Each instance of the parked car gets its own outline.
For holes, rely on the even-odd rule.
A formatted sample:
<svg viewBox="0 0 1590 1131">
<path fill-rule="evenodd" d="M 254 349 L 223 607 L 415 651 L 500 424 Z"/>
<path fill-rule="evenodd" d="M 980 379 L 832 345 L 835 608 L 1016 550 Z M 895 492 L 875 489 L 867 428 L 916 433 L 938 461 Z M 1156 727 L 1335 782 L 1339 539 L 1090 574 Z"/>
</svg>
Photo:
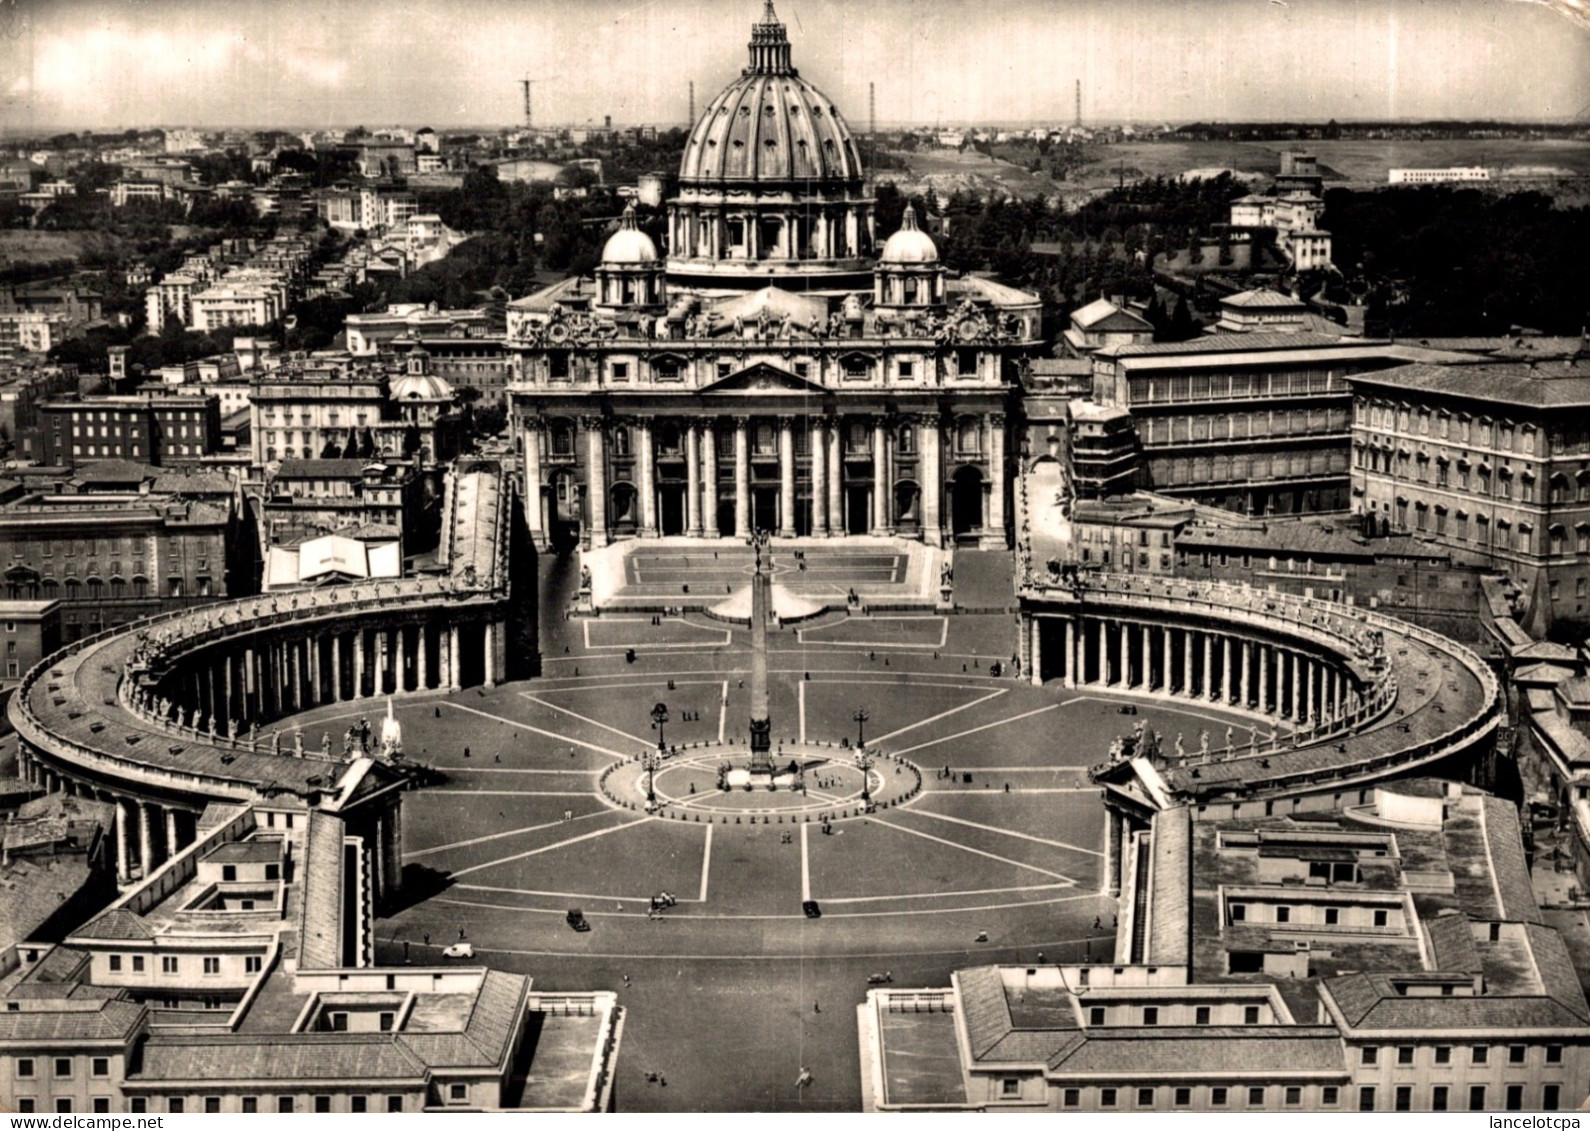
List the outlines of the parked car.
<svg viewBox="0 0 1590 1131">
<path fill-rule="evenodd" d="M 821 917 L 821 910 L 817 901 L 813 900 L 807 900 L 802 903 L 802 908 L 805 915 L 808 919 L 816 919 Z"/>
<path fill-rule="evenodd" d="M 581 909 L 569 909 L 566 914 L 566 923 L 577 932 L 588 932 L 591 928 L 590 924 L 585 918 Z"/>
<path fill-rule="evenodd" d="M 467 942 L 458 942 L 445 947 L 442 952 L 442 956 L 446 958 L 474 958 L 473 945 Z"/>
</svg>

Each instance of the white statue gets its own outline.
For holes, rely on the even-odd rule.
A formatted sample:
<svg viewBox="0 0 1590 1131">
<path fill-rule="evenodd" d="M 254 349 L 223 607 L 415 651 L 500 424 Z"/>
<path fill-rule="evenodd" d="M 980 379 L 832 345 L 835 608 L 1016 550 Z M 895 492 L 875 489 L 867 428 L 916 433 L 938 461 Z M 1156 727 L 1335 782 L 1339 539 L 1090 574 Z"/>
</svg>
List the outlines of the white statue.
<svg viewBox="0 0 1590 1131">
<path fill-rule="evenodd" d="M 387 713 L 381 723 L 380 738 L 382 756 L 389 761 L 400 758 L 402 753 L 402 735 L 401 724 L 395 719 L 392 702 L 390 695 L 387 699 Z"/>
</svg>

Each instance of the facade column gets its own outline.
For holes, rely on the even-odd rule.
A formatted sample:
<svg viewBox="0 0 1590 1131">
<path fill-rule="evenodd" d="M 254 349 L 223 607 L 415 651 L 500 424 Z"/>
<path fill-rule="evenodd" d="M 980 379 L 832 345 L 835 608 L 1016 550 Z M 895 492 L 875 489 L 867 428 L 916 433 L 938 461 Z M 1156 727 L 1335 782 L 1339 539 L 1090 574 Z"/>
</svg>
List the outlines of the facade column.
<svg viewBox="0 0 1590 1131">
<path fill-rule="evenodd" d="M 828 461 L 828 507 L 830 514 L 830 528 L 837 535 L 847 534 L 849 529 L 846 523 L 844 511 L 843 472 L 843 426 L 841 418 L 835 417 L 829 432 L 829 445 L 826 454 Z"/>
<path fill-rule="evenodd" d="M 496 686 L 496 639 L 497 625 L 493 622 L 488 622 L 483 629 L 484 663 L 483 673 L 485 686 L 490 687 Z"/>
<path fill-rule="evenodd" d="M 811 534 L 817 537 L 826 537 L 830 534 L 828 509 L 827 470 L 827 418 L 822 416 L 811 417 L 809 437 L 810 464 Z"/>
<path fill-rule="evenodd" d="M 301 644 L 297 641 L 289 641 L 284 644 L 284 651 L 289 670 L 288 684 L 292 700 L 293 711 L 301 711 L 304 705 L 301 672 Z"/>
<path fill-rule="evenodd" d="M 1297 692 L 1301 686 L 1302 666 L 1302 657 L 1294 651 L 1291 655 L 1291 686 L 1286 697 L 1286 716 L 1290 717 L 1295 722 L 1302 717 L 1302 697 Z"/>
<path fill-rule="evenodd" d="M 309 702 L 311 706 L 319 705 L 323 698 L 323 689 L 321 679 L 321 637 L 309 638 L 306 644 L 308 651 Z"/>
<path fill-rule="evenodd" d="M 242 720 L 252 720 L 259 716 L 259 707 L 257 695 L 257 678 L 256 655 L 253 646 L 248 646 L 244 651 L 241 684 L 243 703 L 243 709 L 240 716 Z"/>
<path fill-rule="evenodd" d="M 116 804 L 116 846 L 117 850 L 116 863 L 118 884 L 125 884 L 130 881 L 128 828 L 131 806 L 125 799 L 117 799 Z"/>
<path fill-rule="evenodd" d="M 997 543 L 997 548 L 1005 545 L 1005 431 L 1006 417 L 1001 412 L 988 416 L 990 431 L 990 478 L 989 529 Z"/>
<path fill-rule="evenodd" d="M 455 623 L 449 627 L 448 636 L 448 667 L 449 687 L 456 690 L 460 687 L 460 664 L 459 635 L 458 627 Z"/>
<path fill-rule="evenodd" d="M 657 515 L 657 491 L 655 462 L 654 417 L 644 416 L 636 419 L 638 453 L 637 457 L 641 511 L 641 526 L 640 533 L 642 537 L 654 537 L 658 536 Z"/>
<path fill-rule="evenodd" d="M 134 808 L 138 820 L 139 836 L 139 858 L 143 876 L 146 880 L 154 869 L 154 859 L 152 829 L 152 816 L 153 806 L 148 803 L 135 803 Z"/>
<path fill-rule="evenodd" d="M 396 692 L 401 693 L 407 691 L 407 665 L 406 630 L 404 626 L 400 625 L 394 629 L 395 645 L 395 673 L 394 680 Z"/>
<path fill-rule="evenodd" d="M 542 522 L 542 427 L 538 418 L 521 419 L 524 474 L 524 508 L 526 521 L 531 540 L 536 547 L 545 548 L 546 536 Z"/>
<path fill-rule="evenodd" d="M 686 421 L 684 436 L 686 451 L 687 475 L 686 510 L 686 535 L 697 539 L 702 536 L 701 507 L 701 473 L 698 424 L 694 419 Z"/>
<path fill-rule="evenodd" d="M 750 515 L 750 473 L 748 417 L 736 415 L 734 438 L 735 464 L 735 537 L 740 540 L 747 539 L 751 534 Z"/>
<path fill-rule="evenodd" d="M 778 532 L 781 537 L 794 537 L 796 533 L 796 464 L 794 447 L 793 418 L 789 416 L 779 416 L 778 445 L 780 469 L 780 514 Z"/>
<path fill-rule="evenodd" d="M 416 690 L 429 690 L 428 640 L 427 642 L 428 625 L 423 621 L 416 626 Z"/>
<path fill-rule="evenodd" d="M 924 540 L 929 546 L 943 546 L 942 495 L 944 479 L 938 417 L 936 413 L 924 413 L 916 418 L 919 458 L 918 478 L 922 504 L 922 525 Z"/>
<path fill-rule="evenodd" d="M 720 537 L 718 517 L 718 499 L 717 432 L 709 419 L 703 423 L 700 439 L 701 449 L 701 517 L 704 536 L 711 538 Z"/>
<path fill-rule="evenodd" d="M 872 456 L 873 468 L 872 519 L 870 526 L 871 533 L 881 535 L 887 532 L 887 430 L 882 418 L 878 418 L 874 423 Z"/>
<path fill-rule="evenodd" d="M 589 544 L 592 549 L 599 549 L 608 545 L 605 434 L 605 423 L 601 416 L 581 417 L 581 426 L 587 435 L 587 522 L 589 530 Z"/>
<path fill-rule="evenodd" d="M 1078 684 L 1078 627 L 1075 618 L 1066 618 L 1064 622 L 1065 642 L 1064 648 L 1065 676 L 1065 687 L 1074 689 Z"/>
<path fill-rule="evenodd" d="M 342 688 L 341 669 L 342 671 L 341 656 L 342 633 L 333 633 L 331 637 L 331 701 L 340 703 L 344 698 Z"/>
</svg>

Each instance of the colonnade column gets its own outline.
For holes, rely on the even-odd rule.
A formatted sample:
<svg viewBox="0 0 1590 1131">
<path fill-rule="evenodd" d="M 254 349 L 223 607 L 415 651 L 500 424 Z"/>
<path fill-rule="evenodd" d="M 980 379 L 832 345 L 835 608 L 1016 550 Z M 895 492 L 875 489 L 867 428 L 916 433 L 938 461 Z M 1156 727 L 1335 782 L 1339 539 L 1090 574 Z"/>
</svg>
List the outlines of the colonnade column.
<svg viewBox="0 0 1590 1131">
<path fill-rule="evenodd" d="M 592 549 L 599 549 L 608 545 L 605 450 L 605 423 L 600 416 L 588 416 L 580 419 L 587 436 L 587 521 L 589 529 L 589 544 Z"/>
<path fill-rule="evenodd" d="M 1231 701 L 1234 689 L 1232 677 L 1233 657 L 1233 639 L 1229 636 L 1223 636 L 1222 641 L 1222 665 L 1218 700 L 1224 704 Z"/>
<path fill-rule="evenodd" d="M 1203 666 L 1202 679 L 1199 691 L 1199 697 L 1212 699 L 1214 696 L 1213 669 L 1213 636 L 1205 631 L 1203 635 Z"/>
<path fill-rule="evenodd" d="M 117 852 L 116 863 L 118 883 L 124 884 L 130 882 L 128 824 L 131 806 L 129 802 L 123 799 L 116 801 L 116 840 Z"/>
<path fill-rule="evenodd" d="M 811 498 L 811 535 L 824 538 L 830 534 L 827 481 L 827 438 L 828 426 L 826 416 L 811 417 L 809 435 Z"/>
<path fill-rule="evenodd" d="M 1272 650 L 1268 645 L 1261 644 L 1256 647 L 1258 655 L 1258 710 L 1262 713 L 1267 713 L 1269 708 L 1268 697 L 1268 690 L 1273 659 Z"/>
<path fill-rule="evenodd" d="M 936 413 L 925 413 L 916 418 L 920 459 L 918 477 L 922 501 L 922 524 L 925 542 L 933 546 L 941 546 L 943 542 L 941 499 L 944 479 L 941 463 L 941 447 L 938 417 Z"/>
<path fill-rule="evenodd" d="M 1140 661 L 1141 669 L 1139 682 L 1144 691 L 1153 691 L 1153 674 L 1151 638 L 1151 630 L 1148 624 L 1140 625 Z"/>
<path fill-rule="evenodd" d="M 1035 686 L 1042 686 L 1042 678 L 1041 619 L 1036 616 L 1030 617 L 1028 654 L 1029 676 L 1030 682 Z"/>
<path fill-rule="evenodd" d="M 750 418 L 736 415 L 734 438 L 735 464 L 735 538 L 744 540 L 751 534 L 750 514 L 750 468 L 748 427 Z"/>
<path fill-rule="evenodd" d="M 1168 695 L 1173 692 L 1172 678 L 1173 664 L 1172 629 L 1168 626 L 1163 626 L 1161 630 L 1161 690 Z"/>
<path fill-rule="evenodd" d="M 655 452 L 652 416 L 638 417 L 636 423 L 638 452 L 639 486 L 641 510 L 641 537 L 654 537 L 658 535 L 657 518 L 657 489 L 655 475 Z"/>
<path fill-rule="evenodd" d="M 698 424 L 694 419 L 686 422 L 684 439 L 686 451 L 687 477 L 686 504 L 686 535 L 699 538 L 702 534 L 701 511 L 701 473 Z"/>
<path fill-rule="evenodd" d="M 779 416 L 780 501 L 780 517 L 778 534 L 782 537 L 794 537 L 796 533 L 796 487 L 793 418 L 789 416 Z"/>
<path fill-rule="evenodd" d="M 1182 629 L 1183 649 L 1183 678 L 1181 686 L 1182 694 L 1189 696 L 1193 694 L 1194 684 L 1194 649 L 1193 632 L 1188 629 Z"/>
<path fill-rule="evenodd" d="M 545 546 L 545 535 L 542 519 L 542 472 L 541 445 L 542 429 L 539 419 L 533 417 L 521 420 L 525 488 L 524 507 L 527 526 L 532 542 L 538 547 Z"/>
<path fill-rule="evenodd" d="M 244 706 L 243 716 L 247 719 L 252 720 L 258 718 L 261 712 L 258 694 L 258 681 L 255 649 L 251 646 L 244 649 L 244 660 L 242 677 Z"/>
<path fill-rule="evenodd" d="M 179 841 L 176 810 L 170 807 L 164 810 L 167 860 L 177 854 L 179 850 Z"/>
<path fill-rule="evenodd" d="M 344 699 L 341 676 L 341 647 L 342 637 L 340 633 L 333 633 L 331 637 L 331 702 L 340 702 Z"/>
<path fill-rule="evenodd" d="M 1304 671 L 1304 691 L 1302 720 L 1306 721 L 1312 719 L 1315 714 L 1315 692 L 1314 685 L 1316 677 L 1316 665 L 1311 658 L 1305 662 Z"/>
<path fill-rule="evenodd" d="M 355 628 L 353 635 L 354 647 L 353 670 L 353 699 L 364 697 L 364 677 L 366 669 L 365 658 L 365 635 L 363 627 Z"/>
<path fill-rule="evenodd" d="M 460 687 L 460 658 L 458 625 L 449 625 L 448 634 L 448 671 L 449 687 L 456 690 Z"/>
<path fill-rule="evenodd" d="M 144 878 L 147 879 L 153 869 L 153 840 L 151 830 L 151 814 L 153 806 L 148 803 L 135 803 L 134 807 L 138 815 L 140 861 Z"/>
<path fill-rule="evenodd" d="M 1293 652 L 1291 656 L 1291 675 L 1289 705 L 1288 715 L 1295 721 L 1301 721 L 1302 716 L 1300 691 L 1301 687 L 1301 657 L 1299 653 Z"/>
<path fill-rule="evenodd" d="M 1074 689 L 1078 684 L 1079 655 L 1077 623 L 1074 618 L 1066 618 L 1065 623 L 1065 687 Z"/>
</svg>

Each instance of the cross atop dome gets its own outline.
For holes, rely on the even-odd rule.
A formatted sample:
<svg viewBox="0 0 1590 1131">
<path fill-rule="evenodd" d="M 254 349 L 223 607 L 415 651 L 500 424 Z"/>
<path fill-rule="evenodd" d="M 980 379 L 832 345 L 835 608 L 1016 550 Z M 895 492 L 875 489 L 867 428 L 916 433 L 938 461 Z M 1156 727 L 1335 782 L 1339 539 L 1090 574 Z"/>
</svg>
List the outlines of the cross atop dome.
<svg viewBox="0 0 1590 1131">
<path fill-rule="evenodd" d="M 751 39 L 749 44 L 750 64 L 745 74 L 797 74 L 791 63 L 790 46 L 787 39 L 786 27 L 778 18 L 772 0 L 765 0 L 763 15 L 761 21 L 753 25 Z"/>
</svg>

